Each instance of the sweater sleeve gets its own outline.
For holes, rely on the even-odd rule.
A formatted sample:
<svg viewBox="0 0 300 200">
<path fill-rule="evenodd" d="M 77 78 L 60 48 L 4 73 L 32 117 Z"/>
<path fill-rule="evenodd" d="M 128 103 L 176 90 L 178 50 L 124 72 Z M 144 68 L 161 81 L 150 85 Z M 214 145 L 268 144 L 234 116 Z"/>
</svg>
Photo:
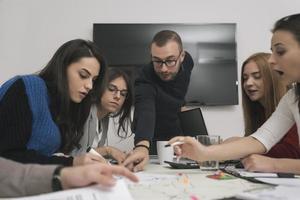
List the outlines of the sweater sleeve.
<svg viewBox="0 0 300 200">
<path fill-rule="evenodd" d="M 37 194 L 50 192 L 52 191 L 51 182 L 52 177 L 54 171 L 57 166 L 53 165 L 41 166 L 42 165 L 30 164 L 26 165 L 2 158 L 0 158 L 0 164 L 1 168 L 0 173 L 0 197 L 16 197 L 28 195 L 33 195 Z"/>
<path fill-rule="evenodd" d="M 3 97 L 0 102 L 0 155 L 7 158 L 17 161 L 25 163 L 55 164 L 72 165 L 73 161 L 73 157 L 62 157 L 52 156 L 50 157 L 42 155 L 35 151 L 27 149 L 27 144 L 30 138 L 32 129 L 32 115 L 26 93 L 25 86 L 22 80 L 18 79 L 12 84 Z"/>
<path fill-rule="evenodd" d="M 153 137 L 154 133 L 155 123 L 155 90 L 153 86 L 149 82 L 140 80 L 136 80 L 135 85 L 135 107 L 133 125 L 133 131 L 135 134 L 135 144 L 142 140 L 146 140 L 151 141 Z"/>
</svg>

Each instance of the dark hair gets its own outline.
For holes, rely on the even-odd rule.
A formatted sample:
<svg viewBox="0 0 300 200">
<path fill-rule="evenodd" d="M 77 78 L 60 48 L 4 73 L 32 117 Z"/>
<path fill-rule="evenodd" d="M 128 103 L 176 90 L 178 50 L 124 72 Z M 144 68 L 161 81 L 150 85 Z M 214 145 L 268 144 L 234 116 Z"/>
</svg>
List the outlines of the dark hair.
<svg viewBox="0 0 300 200">
<path fill-rule="evenodd" d="M 242 100 L 245 126 L 245 136 L 248 136 L 255 132 L 271 115 L 274 111 L 281 98 L 284 94 L 286 90 L 283 84 L 279 80 L 275 73 L 271 68 L 268 62 L 270 55 L 269 53 L 265 53 L 261 52 L 262 53 L 256 53 L 252 55 L 245 60 L 242 65 L 241 74 Z M 244 83 L 245 81 L 243 77 L 244 69 L 246 65 L 251 62 L 254 62 L 257 66 L 260 72 L 263 81 L 264 95 L 264 107 L 260 102 L 256 101 L 252 101 L 246 93 L 244 87 Z"/>
<path fill-rule="evenodd" d="M 281 30 L 290 32 L 294 37 L 298 43 L 299 46 L 300 44 L 300 14 L 294 14 L 282 18 L 277 21 L 274 26 L 272 30 L 272 33 L 274 33 L 277 31 Z M 298 82 L 297 81 L 295 88 L 295 92 L 298 102 L 298 107 L 300 113 L 300 83 Z"/>
<path fill-rule="evenodd" d="M 106 70 L 106 65 L 103 57 L 96 45 L 94 43 L 80 39 L 76 39 L 64 43 L 55 53 L 44 69 L 43 68 L 39 74 L 45 81 L 50 95 L 50 109 L 52 113 L 54 121 L 55 121 L 59 128 L 61 133 L 62 139 L 61 151 L 67 153 L 71 151 L 75 147 L 79 147 L 79 142 L 83 134 L 83 127 L 90 111 L 91 104 L 95 94 L 99 94 Z M 98 76 L 93 83 L 93 87 L 87 96 L 83 99 L 81 103 L 75 103 L 70 100 L 68 83 L 67 68 L 72 64 L 85 57 L 92 57 L 97 59 L 100 65 L 100 71 Z"/>
<path fill-rule="evenodd" d="M 167 42 L 171 41 L 171 40 L 176 42 L 178 44 L 180 52 L 181 50 L 182 52 L 183 48 L 182 41 L 180 37 L 175 31 L 167 30 L 163 30 L 157 33 L 156 33 L 152 40 L 151 45 L 154 43 L 158 46 L 161 47 L 165 45 L 166 45 Z"/>
<path fill-rule="evenodd" d="M 107 74 L 106 80 L 104 86 L 105 86 L 102 91 L 100 97 L 100 99 L 102 95 L 106 89 L 108 84 L 112 81 L 120 77 L 123 78 L 126 84 L 127 88 L 127 95 L 121 108 L 117 113 L 113 113 L 109 116 L 114 117 L 119 117 L 118 125 L 118 129 L 117 133 L 119 137 L 124 138 L 128 137 L 128 127 L 131 127 L 132 122 L 131 119 L 131 107 L 133 103 L 133 93 L 131 85 L 131 81 L 129 77 L 125 72 L 118 69 L 113 68 L 109 68 Z M 121 128 L 125 135 L 120 135 Z"/>
</svg>

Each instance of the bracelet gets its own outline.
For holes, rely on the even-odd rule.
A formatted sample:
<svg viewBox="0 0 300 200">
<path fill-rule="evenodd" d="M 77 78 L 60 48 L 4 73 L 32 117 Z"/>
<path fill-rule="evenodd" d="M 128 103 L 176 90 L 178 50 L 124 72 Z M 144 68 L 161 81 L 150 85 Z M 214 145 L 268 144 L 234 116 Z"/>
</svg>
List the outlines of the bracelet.
<svg viewBox="0 0 300 200">
<path fill-rule="evenodd" d="M 63 189 L 61 183 L 61 178 L 60 173 L 62 169 L 65 166 L 60 166 L 58 167 L 54 170 L 54 171 L 52 179 L 52 190 L 55 191 L 59 191 Z"/>
<path fill-rule="evenodd" d="M 137 145 L 133 148 L 134 150 L 139 147 L 143 147 L 147 149 L 149 153 L 150 149 L 148 146 L 141 144 L 139 144 Z"/>
</svg>

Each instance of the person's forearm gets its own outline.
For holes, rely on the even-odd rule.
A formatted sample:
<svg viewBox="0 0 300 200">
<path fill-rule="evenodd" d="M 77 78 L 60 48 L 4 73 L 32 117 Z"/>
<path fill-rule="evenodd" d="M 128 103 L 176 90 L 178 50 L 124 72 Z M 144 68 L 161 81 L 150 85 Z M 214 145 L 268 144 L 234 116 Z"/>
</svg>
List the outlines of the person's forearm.
<svg viewBox="0 0 300 200">
<path fill-rule="evenodd" d="M 276 159 L 276 161 L 274 163 L 274 172 L 292 173 L 300 175 L 300 160 L 294 159 Z"/>
<path fill-rule="evenodd" d="M 229 143 L 235 141 L 236 141 L 243 138 L 244 137 L 237 136 L 232 137 L 228 138 L 221 142 L 221 143 L 226 144 L 224 143 Z"/>
<path fill-rule="evenodd" d="M 150 142 L 147 140 L 142 140 L 140 141 L 139 142 L 135 144 L 134 150 L 138 149 L 139 151 L 139 149 L 146 150 L 148 155 L 150 151 Z"/>
<path fill-rule="evenodd" d="M 264 146 L 264 145 L 254 138 L 250 136 L 249 137 L 245 137 L 238 140 L 218 145 L 213 145 L 207 148 L 207 152 L 205 154 L 205 158 L 209 160 L 224 160 L 239 159 L 254 153 L 259 154 L 263 154 L 266 150 Z"/>
</svg>

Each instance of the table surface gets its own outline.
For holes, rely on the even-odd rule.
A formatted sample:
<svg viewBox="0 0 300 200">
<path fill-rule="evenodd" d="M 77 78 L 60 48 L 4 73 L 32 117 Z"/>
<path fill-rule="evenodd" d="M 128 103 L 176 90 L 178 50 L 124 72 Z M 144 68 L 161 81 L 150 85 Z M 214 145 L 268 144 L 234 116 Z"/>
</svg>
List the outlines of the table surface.
<svg viewBox="0 0 300 200">
<path fill-rule="evenodd" d="M 220 199 L 233 196 L 244 191 L 268 187 L 268 185 L 252 183 L 246 180 L 236 178 L 228 180 L 215 180 L 206 176 L 216 173 L 212 171 L 202 171 L 199 169 L 173 169 L 168 166 L 159 165 L 158 160 L 152 159 L 142 174 L 145 175 L 154 175 L 145 182 L 141 181 L 141 183 L 129 185 L 129 189 L 134 199 L 139 200 L 151 200 L 173 200 L 177 199 L 184 200 L 197 200 Z"/>
</svg>

